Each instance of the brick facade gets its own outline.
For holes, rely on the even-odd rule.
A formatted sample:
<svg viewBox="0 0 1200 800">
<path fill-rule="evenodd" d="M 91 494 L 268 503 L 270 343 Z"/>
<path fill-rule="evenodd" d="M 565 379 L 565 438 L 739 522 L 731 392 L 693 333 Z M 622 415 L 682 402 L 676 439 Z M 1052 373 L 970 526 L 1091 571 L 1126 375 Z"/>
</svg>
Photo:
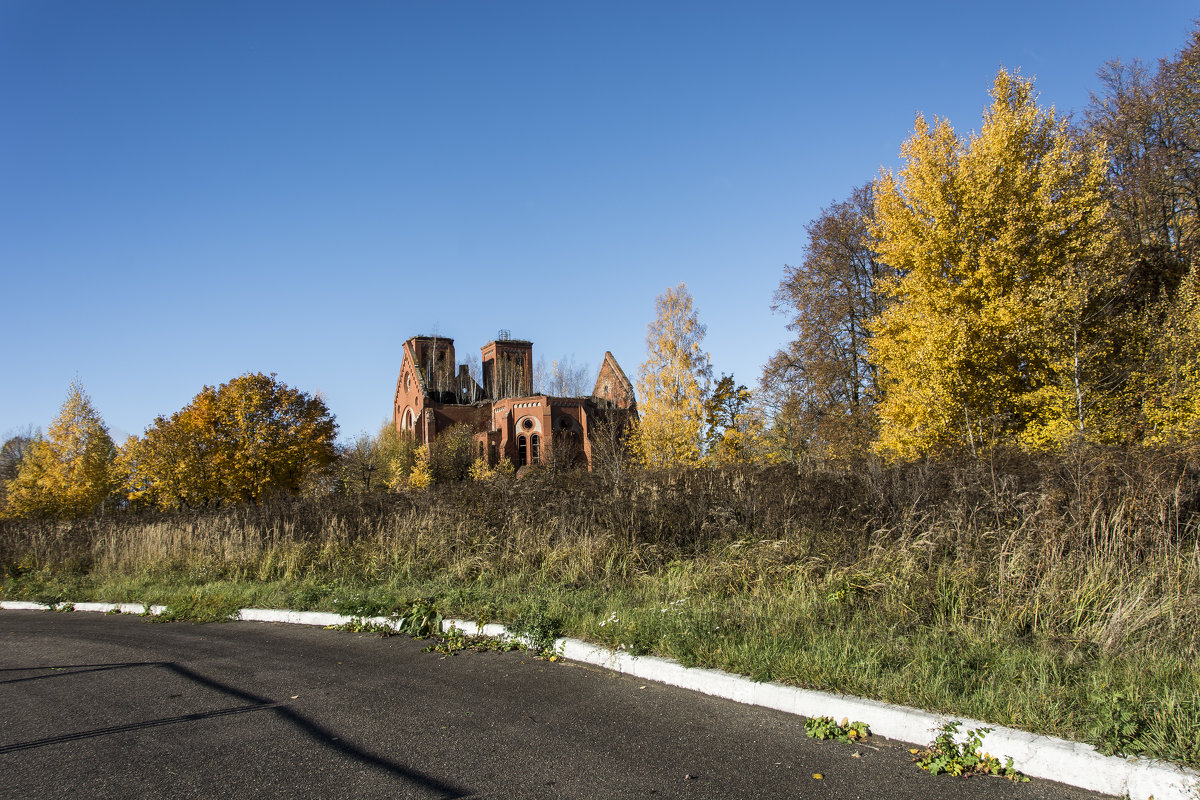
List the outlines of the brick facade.
<svg viewBox="0 0 1200 800">
<path fill-rule="evenodd" d="M 637 412 L 632 384 L 609 351 L 605 353 L 592 394 L 585 397 L 557 397 L 533 394 L 532 341 L 499 339 L 482 346 L 481 386 L 469 373 L 467 366 L 456 364 L 453 340 L 439 337 L 415 336 L 404 342 L 393 407 L 393 422 L 399 432 L 425 444 L 455 424 L 474 428 L 477 451 L 493 465 L 505 457 L 518 467 L 545 462 L 555 456 L 591 466 L 593 428 L 599 421 L 635 419 Z"/>
</svg>

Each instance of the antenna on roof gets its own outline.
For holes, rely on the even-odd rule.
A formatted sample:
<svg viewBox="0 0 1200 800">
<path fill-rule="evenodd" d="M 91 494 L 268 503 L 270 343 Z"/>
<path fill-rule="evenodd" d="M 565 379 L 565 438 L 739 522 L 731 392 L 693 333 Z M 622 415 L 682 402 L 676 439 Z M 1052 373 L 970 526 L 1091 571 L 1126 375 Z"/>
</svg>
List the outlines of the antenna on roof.
<svg viewBox="0 0 1200 800">
<path fill-rule="evenodd" d="M 502 329 L 498 331 L 498 341 L 507 341 L 511 339 L 511 331 L 507 329 Z"/>
</svg>

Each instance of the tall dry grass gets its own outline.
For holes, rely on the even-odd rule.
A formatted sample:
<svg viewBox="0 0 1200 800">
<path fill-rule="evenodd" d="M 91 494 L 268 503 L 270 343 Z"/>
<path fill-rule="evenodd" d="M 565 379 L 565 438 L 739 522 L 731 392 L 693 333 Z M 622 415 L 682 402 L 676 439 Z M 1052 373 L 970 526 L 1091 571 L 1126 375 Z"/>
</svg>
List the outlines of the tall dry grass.
<svg viewBox="0 0 1200 800">
<path fill-rule="evenodd" d="M 235 580 L 336 580 L 383 574 L 468 581 L 500 577 L 561 584 L 630 581 L 685 561 L 694 587 L 721 593 L 756 593 L 800 584 L 846 589 L 873 609 L 926 623 L 948 613 L 988 619 L 1000 630 L 1077 639 L 1109 652 L 1167 641 L 1189 656 L 1200 654 L 1200 536 L 1200 472 L 1185 452 L 1092 451 L 1062 458 L 1013 456 L 986 461 L 848 465 L 645 474 L 619 491 L 584 473 L 535 476 L 509 485 L 454 484 L 421 494 L 344 497 L 176 514 L 114 515 L 70 522 L 7 521 L 0 526 L 0 570 L 12 577 L 38 570 L 96 575 L 169 574 L 201 568 Z"/>
</svg>

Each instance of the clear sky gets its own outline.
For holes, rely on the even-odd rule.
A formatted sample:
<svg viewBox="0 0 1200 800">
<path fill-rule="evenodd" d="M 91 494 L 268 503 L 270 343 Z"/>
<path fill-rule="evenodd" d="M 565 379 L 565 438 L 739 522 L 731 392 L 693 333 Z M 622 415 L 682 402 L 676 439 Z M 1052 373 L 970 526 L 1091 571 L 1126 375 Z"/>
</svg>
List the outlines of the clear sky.
<svg viewBox="0 0 1200 800">
<path fill-rule="evenodd" d="M 598 365 L 609 349 L 632 378 L 643 358 L 645 330 L 659 292 L 682 281 L 692 289 L 715 368 L 753 387 L 764 361 L 788 339 L 783 320 L 768 307 L 785 265 L 803 259 L 805 222 L 896 161 L 917 112 L 948 117 L 961 134 L 977 128 L 992 78 L 1002 65 L 1036 77 L 1043 104 L 1078 113 L 1098 86 L 1095 71 L 1109 59 L 1157 61 L 1182 47 L 1199 11 L 1193 1 L 855 3 L 454 0 L 373 2 L 213 0 L 0 0 L 0 324 L 5 360 L 0 387 L 0 435 L 49 424 L 78 376 L 118 441 L 184 406 L 202 388 L 257 370 L 326 398 L 347 439 L 388 419 L 403 339 L 425 332 L 454 338 L 460 360 L 504 329 L 534 342 L 535 354 Z"/>
</svg>

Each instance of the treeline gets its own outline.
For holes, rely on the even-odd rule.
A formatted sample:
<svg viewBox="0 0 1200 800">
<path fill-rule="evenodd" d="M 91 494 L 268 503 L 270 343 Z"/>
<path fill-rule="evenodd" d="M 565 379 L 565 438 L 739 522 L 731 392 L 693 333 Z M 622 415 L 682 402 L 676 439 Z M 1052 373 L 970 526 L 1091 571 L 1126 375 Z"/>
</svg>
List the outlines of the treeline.
<svg viewBox="0 0 1200 800">
<path fill-rule="evenodd" d="M 754 394 L 728 374 L 714 381 L 712 364 L 701 346 L 706 332 L 685 284 L 660 295 L 637 385 L 640 419 L 627 440 L 634 465 L 652 469 L 857 459 L 869 455 L 898 460 L 984 455 L 1000 448 L 1052 454 L 1090 446 L 1189 446 L 1200 434 L 1200 280 L 1196 260 L 1200 228 L 1200 28 L 1182 51 L 1155 67 L 1111 62 L 1100 71 L 1102 87 L 1077 123 L 1039 104 L 1032 80 L 1000 70 L 978 132 L 963 137 L 945 119 L 917 117 L 913 134 L 901 147 L 902 165 L 855 189 L 808 224 L 804 260 L 786 268 L 772 307 L 787 316 L 795 338 L 768 360 Z"/>
<path fill-rule="evenodd" d="M 122 510 L 191 508 L 259 502 L 280 496 L 319 491 L 332 477 L 340 457 L 335 442 L 337 426 L 323 400 L 283 384 L 272 375 L 245 374 L 217 387 L 204 387 L 188 405 L 172 415 L 157 417 L 141 436 L 132 436 L 118 447 L 80 382 L 73 382 L 59 414 L 44 436 L 37 430 L 10 438 L 0 451 L 0 509 L 5 517 L 69 518 Z"/>
<path fill-rule="evenodd" d="M 376 435 L 363 434 L 348 444 L 336 443 L 337 425 L 323 399 L 286 385 L 273 376 L 253 372 L 215 387 L 205 386 L 188 405 L 173 414 L 156 418 L 144 433 L 117 445 L 81 383 L 73 381 L 61 410 L 44 435 L 35 429 L 9 438 L 0 449 L 0 518 L 63 519 L 147 510 L 172 511 L 270 503 L 289 498 L 369 494 L 426 489 L 433 484 L 467 480 L 494 481 L 514 476 L 511 462 L 489 465 L 477 455 L 473 428 L 455 425 L 427 447 L 402 434 L 388 421 Z M 574 461 L 547 456 L 546 467 L 556 470 Z"/>
<path fill-rule="evenodd" d="M 1100 71 L 1102 86 L 1078 124 L 1038 103 L 1032 80 L 1002 70 L 996 77 L 979 132 L 962 137 L 943 119 L 917 119 L 914 134 L 901 147 L 902 164 L 825 209 L 807 226 L 808 246 L 802 263 L 788 268 L 775 298 L 775 309 L 789 315 L 796 339 L 772 357 L 761 378 L 762 398 L 785 453 L 834 457 L 872 451 L 900 459 L 957 452 L 977 454 L 1001 444 L 1052 451 L 1077 443 L 1146 444 L 1193 441 L 1200 430 L 1200 282 L 1196 261 L 1200 199 L 1200 31 L 1193 31 L 1184 50 L 1153 68 L 1113 61 Z"/>
</svg>

